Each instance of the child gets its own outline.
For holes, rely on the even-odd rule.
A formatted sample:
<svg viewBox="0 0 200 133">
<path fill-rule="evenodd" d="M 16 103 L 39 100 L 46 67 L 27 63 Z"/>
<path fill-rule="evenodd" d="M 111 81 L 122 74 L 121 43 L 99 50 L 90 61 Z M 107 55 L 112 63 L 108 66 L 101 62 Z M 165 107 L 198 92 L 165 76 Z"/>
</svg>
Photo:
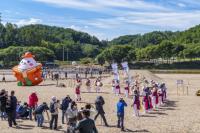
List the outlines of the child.
<svg viewBox="0 0 200 133">
<path fill-rule="evenodd" d="M 136 117 L 139 117 L 140 103 L 139 95 L 138 90 L 134 90 L 133 101 L 132 108 L 133 106 L 134 112 Z"/>
<path fill-rule="evenodd" d="M 77 85 L 75 89 L 75 95 L 76 101 L 81 101 L 80 89 L 80 85 Z"/>
<path fill-rule="evenodd" d="M 124 89 L 125 96 L 128 98 L 129 94 L 129 83 L 130 82 L 126 81 L 126 85 Z"/>
<path fill-rule="evenodd" d="M 91 82 L 89 78 L 87 78 L 86 85 L 88 93 L 89 92 L 91 92 Z"/>
</svg>

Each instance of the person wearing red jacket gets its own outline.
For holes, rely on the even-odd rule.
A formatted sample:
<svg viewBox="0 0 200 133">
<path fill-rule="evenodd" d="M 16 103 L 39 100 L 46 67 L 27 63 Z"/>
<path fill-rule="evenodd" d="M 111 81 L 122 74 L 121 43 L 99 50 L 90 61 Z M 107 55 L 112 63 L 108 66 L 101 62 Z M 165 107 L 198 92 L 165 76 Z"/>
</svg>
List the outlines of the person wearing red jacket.
<svg viewBox="0 0 200 133">
<path fill-rule="evenodd" d="M 28 101 L 29 105 L 28 103 L 30 109 L 29 114 L 29 119 L 32 120 L 32 112 L 34 111 L 37 106 L 38 100 L 37 94 L 34 92 L 32 92 L 29 97 L 29 103 Z M 36 118 L 35 117 L 35 119 L 36 119 Z"/>
</svg>

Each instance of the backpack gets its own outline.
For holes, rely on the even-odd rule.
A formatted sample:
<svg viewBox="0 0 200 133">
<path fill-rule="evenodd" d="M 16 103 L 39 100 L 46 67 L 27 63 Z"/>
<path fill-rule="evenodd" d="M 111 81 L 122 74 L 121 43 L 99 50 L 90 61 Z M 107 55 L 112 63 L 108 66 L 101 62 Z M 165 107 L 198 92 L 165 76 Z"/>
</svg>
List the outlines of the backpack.
<svg viewBox="0 0 200 133">
<path fill-rule="evenodd" d="M 55 113 L 55 103 L 50 103 L 50 110 L 49 108 L 50 113 Z"/>
</svg>

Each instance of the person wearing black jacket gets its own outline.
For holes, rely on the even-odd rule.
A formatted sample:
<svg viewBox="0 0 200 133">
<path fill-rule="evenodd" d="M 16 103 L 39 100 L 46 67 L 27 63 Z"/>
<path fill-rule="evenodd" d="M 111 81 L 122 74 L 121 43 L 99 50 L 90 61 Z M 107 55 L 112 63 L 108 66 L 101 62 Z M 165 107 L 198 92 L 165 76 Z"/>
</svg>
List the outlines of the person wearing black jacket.
<svg viewBox="0 0 200 133">
<path fill-rule="evenodd" d="M 11 96 L 9 96 L 7 101 L 6 104 L 6 112 L 8 116 L 8 121 L 9 127 L 12 127 L 12 123 L 16 126 L 17 126 L 16 119 L 16 112 L 17 102 L 17 98 L 14 96 L 15 92 L 13 91 L 11 91 Z"/>
<path fill-rule="evenodd" d="M 105 102 L 102 96 L 98 96 L 95 102 L 95 105 L 97 112 L 96 116 L 94 118 L 95 121 L 99 115 L 101 116 L 104 122 L 105 126 L 108 126 L 108 124 L 104 114 L 105 114 L 103 107 L 103 106 L 105 103 Z"/>
<path fill-rule="evenodd" d="M 0 107 L 1 117 L 2 121 L 4 119 L 5 121 L 6 117 L 6 105 L 7 97 L 8 97 L 6 92 L 3 88 L 3 90 L 1 90 L 0 95 Z"/>
<path fill-rule="evenodd" d="M 49 108 L 46 102 L 44 102 L 36 108 L 34 112 L 35 117 L 36 115 L 37 121 L 37 125 L 38 127 L 42 127 L 43 125 L 44 119 L 43 112 L 46 112 L 48 117 L 49 117 L 47 110 L 49 110 Z"/>
<path fill-rule="evenodd" d="M 62 101 L 61 107 L 62 113 L 62 124 L 64 124 L 64 119 L 66 112 L 66 111 L 68 107 L 70 102 L 72 101 L 69 95 L 67 95 Z"/>
<path fill-rule="evenodd" d="M 74 129 L 75 131 L 78 130 L 79 132 L 80 133 L 98 133 L 97 129 L 96 128 L 94 120 L 93 120 L 89 118 L 90 114 L 90 111 L 88 110 L 84 110 L 82 111 L 83 119 L 79 121 L 79 122 Z"/>
</svg>

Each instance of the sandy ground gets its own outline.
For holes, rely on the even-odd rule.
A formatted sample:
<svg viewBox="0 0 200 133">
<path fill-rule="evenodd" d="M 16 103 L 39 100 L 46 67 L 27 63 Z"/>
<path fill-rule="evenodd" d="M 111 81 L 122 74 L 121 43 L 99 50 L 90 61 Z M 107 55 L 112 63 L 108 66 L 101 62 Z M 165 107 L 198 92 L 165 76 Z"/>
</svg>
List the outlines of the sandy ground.
<svg viewBox="0 0 200 133">
<path fill-rule="evenodd" d="M 199 79 L 200 79 L 200 75 L 186 74 L 160 74 L 154 75 L 147 71 L 131 71 L 131 75 L 137 74 L 143 75 L 149 79 L 153 79 L 158 81 L 162 81 L 166 82 L 168 89 L 168 101 L 165 106 L 160 108 L 156 111 L 143 115 L 141 111 L 141 117 L 137 118 L 133 116 L 133 108 L 130 106 L 132 102 L 130 98 L 129 99 L 125 98 L 125 100 L 128 104 L 128 106 L 125 110 L 125 124 L 126 132 L 140 132 L 163 133 L 200 133 L 200 117 L 199 113 L 200 107 L 200 102 L 199 97 L 195 96 L 195 91 L 199 88 L 200 84 Z M 31 92 L 36 91 L 38 95 L 40 103 L 45 101 L 50 104 L 51 97 L 54 96 L 58 97 L 59 100 L 65 97 L 68 93 L 73 99 L 74 97 L 73 81 L 69 80 L 68 81 L 64 80 L 59 82 L 65 83 L 68 87 L 64 88 L 56 87 L 56 81 L 47 80 L 38 86 L 30 87 L 18 87 L 15 82 L 0 83 L 0 89 L 5 89 L 9 91 L 15 90 L 18 100 L 24 102 L 28 100 L 28 96 Z M 111 86 L 110 84 L 112 77 L 108 77 L 103 79 L 104 86 L 103 89 L 103 93 L 98 94 L 96 93 L 82 93 L 83 103 L 78 103 L 78 108 L 82 107 L 86 103 L 94 103 L 94 101 L 98 95 L 102 95 L 106 102 L 105 107 L 106 117 L 110 126 L 111 127 L 106 127 L 102 126 L 100 118 L 97 119 L 96 123 L 99 133 L 120 133 L 120 129 L 116 128 L 117 117 L 116 116 L 116 104 L 118 101 L 119 97 L 113 95 L 111 91 Z M 59 114 L 59 131 L 52 131 L 48 129 L 49 125 L 47 120 L 43 129 L 36 127 L 36 122 L 27 120 L 17 120 L 20 127 L 19 129 L 13 128 L 8 128 L 7 121 L 0 121 L 0 132 L 3 133 L 39 133 L 62 132 L 66 131 L 66 125 L 61 125 L 61 114 Z M 177 97 L 176 80 L 178 79 L 183 79 L 185 84 L 185 95 L 181 89 Z M 82 88 L 82 92 L 86 92 L 85 86 L 83 84 Z M 186 86 L 188 86 L 188 90 L 189 96 L 186 95 Z"/>
</svg>

